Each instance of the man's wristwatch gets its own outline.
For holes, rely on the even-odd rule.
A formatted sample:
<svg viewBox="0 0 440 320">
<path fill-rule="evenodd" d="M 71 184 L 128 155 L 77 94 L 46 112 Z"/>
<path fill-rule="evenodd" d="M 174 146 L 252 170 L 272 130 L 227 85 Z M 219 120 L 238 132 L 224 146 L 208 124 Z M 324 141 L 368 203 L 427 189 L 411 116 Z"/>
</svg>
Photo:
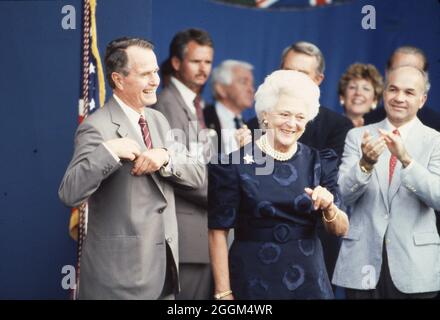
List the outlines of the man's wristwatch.
<svg viewBox="0 0 440 320">
<path fill-rule="evenodd" d="M 164 167 L 165 167 L 169 164 L 171 156 L 170 155 L 167 149 L 165 148 L 161 148 L 163 149 L 167 152 L 168 158 L 166 162 L 161 166 Z"/>
<path fill-rule="evenodd" d="M 364 165 L 360 162 L 359 161 L 359 165 L 362 172 L 367 174 L 371 174 L 371 173 L 373 169 L 373 167 L 372 167 L 369 169 Z"/>
</svg>

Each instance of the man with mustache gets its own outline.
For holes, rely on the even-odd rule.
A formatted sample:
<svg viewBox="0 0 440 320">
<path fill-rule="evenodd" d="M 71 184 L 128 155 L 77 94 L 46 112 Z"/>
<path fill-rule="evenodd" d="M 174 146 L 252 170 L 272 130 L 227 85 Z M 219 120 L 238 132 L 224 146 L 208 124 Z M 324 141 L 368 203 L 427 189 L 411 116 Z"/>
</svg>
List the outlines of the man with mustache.
<svg viewBox="0 0 440 320">
<path fill-rule="evenodd" d="M 191 28 L 177 33 L 172 40 L 169 51 L 168 65 L 171 65 L 172 72 L 169 83 L 162 91 L 155 108 L 163 113 L 168 120 L 172 129 L 178 129 L 180 134 L 184 133 L 184 143 L 191 153 L 198 153 L 208 141 L 200 142 L 198 138 L 200 131 L 206 128 L 203 116 L 201 92 L 211 72 L 213 57 L 213 43 L 208 33 L 203 30 Z M 207 178 L 204 186 L 196 190 L 190 191 L 176 188 L 176 207 L 179 231 L 180 279 L 181 291 L 177 299 L 189 300 L 210 299 L 212 291 L 212 278 L 209 263 L 207 217 Z"/>
</svg>

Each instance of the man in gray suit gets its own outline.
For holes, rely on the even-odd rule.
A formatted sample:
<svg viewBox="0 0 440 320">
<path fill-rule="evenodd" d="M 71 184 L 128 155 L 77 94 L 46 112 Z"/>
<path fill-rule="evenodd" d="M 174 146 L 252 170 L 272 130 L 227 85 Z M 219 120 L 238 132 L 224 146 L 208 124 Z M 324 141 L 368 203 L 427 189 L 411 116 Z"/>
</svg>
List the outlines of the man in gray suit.
<svg viewBox="0 0 440 320">
<path fill-rule="evenodd" d="M 208 79 L 211 70 L 213 57 L 213 43 L 209 35 L 206 31 L 198 29 L 189 29 L 177 33 L 172 40 L 170 47 L 169 62 L 172 67 L 172 75 L 168 86 L 164 88 L 159 96 L 155 108 L 164 114 L 173 129 L 177 129 L 185 134 L 185 144 L 191 153 L 198 154 L 209 141 L 202 141 L 198 138 L 200 131 L 205 128 L 202 106 L 200 95 L 203 87 Z M 207 233 L 207 180 L 204 186 L 194 191 L 176 190 L 176 206 L 179 231 L 180 277 L 181 291 L 176 299 L 195 300 L 212 298 L 212 278 L 210 270 Z"/>
<path fill-rule="evenodd" d="M 436 229 L 434 209 L 440 209 L 440 133 L 422 124 L 417 117 L 417 112 L 425 103 L 429 86 L 428 76 L 425 72 L 413 66 L 401 66 L 389 71 L 383 97 L 387 118 L 378 123 L 350 130 L 347 136 L 341 165 L 339 182 L 342 194 L 346 204 L 352 206 L 349 233 L 343 240 L 332 283 L 347 288 L 347 297 L 357 299 L 382 298 L 434 298 L 440 289 L 440 239 Z"/>
<path fill-rule="evenodd" d="M 145 107 L 156 103 L 156 90 L 159 84 L 157 60 L 150 42 L 136 38 L 122 38 L 111 42 L 107 47 L 105 59 L 107 78 L 114 94 L 103 107 L 87 118 L 77 129 L 74 154 L 60 186 L 59 197 L 68 206 L 77 206 L 87 199 L 89 208 L 87 235 L 82 252 L 79 294 L 79 299 L 172 299 L 179 289 L 178 278 L 178 235 L 173 186 L 184 188 L 196 188 L 202 186 L 206 174 L 204 166 L 186 153 L 175 154 L 165 138 L 170 128 L 168 122 L 161 113 Z"/>
</svg>

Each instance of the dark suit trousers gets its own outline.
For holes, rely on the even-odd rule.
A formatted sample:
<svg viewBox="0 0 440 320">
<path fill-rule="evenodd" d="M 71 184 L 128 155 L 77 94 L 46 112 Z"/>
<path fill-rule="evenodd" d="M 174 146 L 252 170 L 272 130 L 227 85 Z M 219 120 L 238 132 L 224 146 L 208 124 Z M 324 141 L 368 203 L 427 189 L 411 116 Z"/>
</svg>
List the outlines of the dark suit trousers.
<svg viewBox="0 0 440 320">
<path fill-rule="evenodd" d="M 383 260 L 379 280 L 377 285 L 375 289 L 369 290 L 362 290 L 346 288 L 346 295 L 347 299 L 415 299 L 431 299 L 437 296 L 438 292 L 431 292 L 421 293 L 407 294 L 400 291 L 396 288 L 392 280 L 389 269 L 387 258 L 386 247 L 384 242 L 382 252 Z"/>
<path fill-rule="evenodd" d="M 193 263 L 181 263 L 179 266 L 179 275 L 181 291 L 176 297 L 177 300 L 208 300 L 212 299 L 213 295 L 213 281 L 211 271 L 210 264 Z"/>
<path fill-rule="evenodd" d="M 171 250 L 168 245 L 167 243 L 166 246 L 166 274 L 162 292 L 158 300 L 175 300 L 174 286 L 176 275 L 176 269 L 175 271 Z"/>
</svg>

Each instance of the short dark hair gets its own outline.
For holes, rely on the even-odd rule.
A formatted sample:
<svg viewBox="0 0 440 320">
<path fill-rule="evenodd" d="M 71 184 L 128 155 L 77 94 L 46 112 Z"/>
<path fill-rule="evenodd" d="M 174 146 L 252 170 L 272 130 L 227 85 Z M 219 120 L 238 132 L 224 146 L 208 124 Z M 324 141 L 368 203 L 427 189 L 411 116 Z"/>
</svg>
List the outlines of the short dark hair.
<svg viewBox="0 0 440 320">
<path fill-rule="evenodd" d="M 204 46 L 208 46 L 213 48 L 213 42 L 208 32 L 201 29 L 191 28 L 179 32 L 174 36 L 171 42 L 169 49 L 169 58 L 176 56 L 179 60 L 183 60 L 184 56 L 186 52 L 187 46 L 190 41 L 194 41 L 198 44 Z"/>
<path fill-rule="evenodd" d="M 394 58 L 394 56 L 398 53 L 411 54 L 416 55 L 420 55 L 422 58 L 423 62 L 423 66 L 422 68 L 424 72 L 428 72 L 429 64 L 426 56 L 422 49 L 412 46 L 402 46 L 400 47 L 399 47 L 392 53 L 387 62 L 386 68 L 389 70 L 391 69 L 392 62 Z"/>
<path fill-rule="evenodd" d="M 135 46 L 152 50 L 154 49 L 154 45 L 149 41 L 144 39 L 138 38 L 123 37 L 114 40 L 109 43 L 106 48 L 105 59 L 105 65 L 107 81 L 112 89 L 116 87 L 111 75 L 114 72 L 121 73 L 126 76 L 128 72 L 127 68 L 128 58 L 126 51 L 127 47 Z"/>
</svg>

